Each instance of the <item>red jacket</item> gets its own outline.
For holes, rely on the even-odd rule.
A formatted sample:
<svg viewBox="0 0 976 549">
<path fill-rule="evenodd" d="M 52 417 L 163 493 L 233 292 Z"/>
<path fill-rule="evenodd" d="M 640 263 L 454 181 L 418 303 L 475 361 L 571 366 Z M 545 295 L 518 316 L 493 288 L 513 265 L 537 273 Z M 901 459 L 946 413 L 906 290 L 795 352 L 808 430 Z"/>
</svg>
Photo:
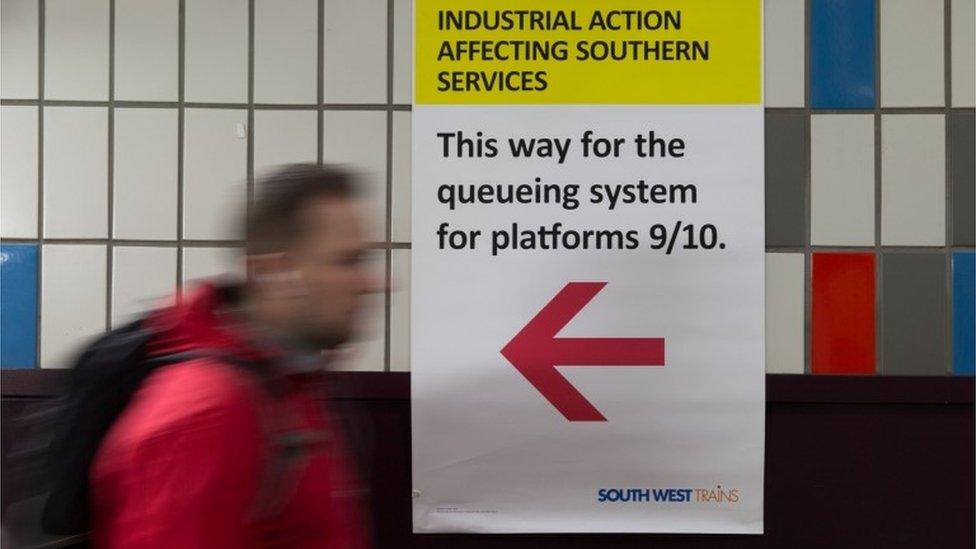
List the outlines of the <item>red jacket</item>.
<svg viewBox="0 0 976 549">
<path fill-rule="evenodd" d="M 274 357 L 274 350 L 257 348 L 239 325 L 220 313 L 221 292 L 207 285 L 173 307 L 153 315 L 147 322 L 160 333 L 151 344 L 151 354 L 161 355 L 194 350 L 206 350 L 202 358 L 163 367 L 149 376 L 105 437 L 92 466 L 92 539 L 95 547 L 116 548 L 151 547 L 191 549 L 281 547 L 361 549 L 368 546 L 360 505 L 359 490 L 335 420 L 323 406 L 319 375 L 285 375 L 276 380 L 275 397 L 257 377 L 213 355 L 228 355 L 247 360 Z M 275 448 L 272 442 L 301 436 L 306 452 L 296 456 Z"/>
</svg>

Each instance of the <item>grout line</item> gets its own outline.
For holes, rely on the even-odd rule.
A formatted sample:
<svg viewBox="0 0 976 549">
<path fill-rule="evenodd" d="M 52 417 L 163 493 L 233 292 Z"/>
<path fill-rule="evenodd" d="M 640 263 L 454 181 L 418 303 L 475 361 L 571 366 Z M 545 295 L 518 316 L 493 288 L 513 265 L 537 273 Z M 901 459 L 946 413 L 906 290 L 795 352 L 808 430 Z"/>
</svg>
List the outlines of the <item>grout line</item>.
<svg viewBox="0 0 976 549">
<path fill-rule="evenodd" d="M 880 25 L 881 11 L 881 0 L 874 0 L 874 67 L 875 101 L 873 112 L 874 134 L 874 203 L 874 249 L 875 273 L 875 375 L 884 375 L 884 310 L 883 299 L 884 291 L 883 280 L 884 258 L 881 252 L 882 238 L 882 202 L 883 198 L 882 179 L 882 126 L 881 108 L 882 100 L 881 71 L 881 29 Z"/>
<path fill-rule="evenodd" d="M 107 264 L 106 281 L 105 329 L 110 330 L 112 326 L 112 319 L 114 280 L 113 274 L 114 260 L 114 114 L 115 26 L 116 0 L 109 0 L 109 65 L 108 69 L 107 148 L 107 212 L 107 235 L 106 260 Z"/>
<path fill-rule="evenodd" d="M 177 294 L 182 293 L 184 262 L 184 236 L 183 232 L 184 220 L 184 151 L 185 129 L 185 49 L 186 27 L 186 9 L 185 0 L 179 0 L 178 13 L 178 72 L 177 145 L 177 180 L 176 231 L 177 247 L 176 270 L 176 282 Z"/>
<path fill-rule="evenodd" d="M 254 148 L 255 144 L 254 109 L 254 85 L 255 47 L 255 0 L 248 0 L 248 55 L 247 94 L 247 122 L 246 131 L 247 141 L 246 164 L 246 187 L 245 218 L 250 210 L 254 197 Z"/>
<path fill-rule="evenodd" d="M 316 160 L 317 164 L 321 166 L 324 162 L 324 77 L 325 73 L 324 60 L 324 25 L 325 9 L 324 0 L 317 0 L 317 55 L 316 104 L 315 108 L 317 113 L 317 137 Z"/>
<path fill-rule="evenodd" d="M 413 110 L 411 104 L 341 103 L 320 103 L 315 104 L 299 103 L 255 103 L 252 107 L 256 110 L 361 111 L 384 111 L 409 112 Z M 249 108 L 251 104 L 244 102 L 199 102 L 120 100 L 114 102 L 115 107 L 123 108 L 179 108 L 177 107 L 239 110 Z M 882 114 L 927 114 L 974 113 L 976 108 L 963 106 L 961 107 L 884 107 L 877 109 Z M 765 106 L 764 111 L 807 113 L 807 114 L 829 114 L 850 115 L 875 113 L 876 109 L 841 109 L 798 107 L 773 107 Z M 95 100 L 43 100 L 46 106 L 84 107 L 107 107 L 110 102 Z M 38 99 L 9 99 L 0 99 L 0 106 L 36 106 L 41 103 Z"/>
<path fill-rule="evenodd" d="M 803 374 L 811 374 L 813 370 L 812 357 L 812 272 L 811 229 L 812 217 L 811 213 L 812 181 L 812 140 L 811 133 L 812 129 L 811 98 L 811 53 L 810 48 L 812 4 L 812 0 L 806 0 L 804 8 L 804 105 L 803 109 L 804 117 L 804 151 L 806 166 L 804 177 L 804 241 L 803 245 L 804 271 L 803 275 L 804 291 L 804 355 Z"/>
<path fill-rule="evenodd" d="M 392 194 L 393 112 L 389 107 L 386 112 L 386 131 L 385 180 L 386 192 L 385 215 L 385 242 L 389 244 L 392 240 Z M 384 371 L 391 372 L 391 320 L 392 298 L 391 292 L 392 278 L 392 249 L 387 247 L 385 251 L 384 317 Z M 387 0 L 387 29 L 386 90 L 387 106 L 392 108 L 393 98 L 394 41 L 394 0 Z"/>
<path fill-rule="evenodd" d="M 204 248 L 242 248 L 247 243 L 243 240 L 208 240 L 192 239 L 170 240 L 118 239 L 112 241 L 118 246 L 165 247 Z M 14 238 L 2 237 L 0 241 L 5 244 L 32 244 L 36 245 L 45 244 L 68 245 L 107 245 L 109 238 L 46 238 L 42 240 L 34 238 Z M 383 242 L 375 241 L 367 243 L 366 247 L 371 250 L 411 250 L 411 242 Z M 972 251 L 972 247 L 968 247 L 967 251 Z"/>
<path fill-rule="evenodd" d="M 321 110 L 344 111 L 412 111 L 412 106 L 408 104 L 350 103 L 333 103 L 319 102 L 314 104 L 308 103 L 256 103 L 252 104 L 247 102 L 197 102 L 163 101 L 121 100 L 113 102 L 115 106 L 129 108 L 177 108 L 182 105 L 188 108 L 235 109 L 244 109 L 252 107 L 256 110 L 307 110 L 312 111 Z M 84 107 L 108 107 L 111 102 L 102 100 L 44 100 L 45 104 L 49 106 Z M 0 105 L 7 106 L 36 106 L 42 101 L 38 99 L 0 99 Z M 910 108 L 914 111 L 925 110 L 933 110 L 929 108 Z"/>
<path fill-rule="evenodd" d="M 808 249 L 814 252 L 849 253 L 860 252 L 874 252 L 876 247 L 870 246 L 852 246 L 830 245 L 813 245 L 808 247 L 800 246 L 767 246 L 766 251 L 770 253 L 801 253 Z M 881 246 L 882 250 L 886 253 L 942 253 L 946 247 L 940 246 L 909 246 Z M 972 246 L 952 246 L 954 250 L 961 251 L 974 248 Z"/>
<path fill-rule="evenodd" d="M 38 65 L 37 142 L 37 250 L 36 287 L 35 363 L 33 368 L 40 368 L 42 352 L 41 344 L 42 328 L 41 316 L 42 310 L 42 295 L 43 281 L 42 277 L 44 241 L 44 110 L 45 34 L 46 0 L 38 0 Z"/>
<path fill-rule="evenodd" d="M 945 330 L 944 355 L 944 374 L 953 375 L 953 332 L 952 325 L 953 297 L 952 270 L 953 219 L 951 174 L 952 164 L 952 118 L 951 111 L 947 110 L 943 117 L 945 141 L 945 210 L 944 214 L 945 232 L 945 261 L 944 265 L 945 277 L 944 326 Z M 951 60 L 951 11 L 950 0 L 943 0 L 943 28 L 944 41 L 943 45 L 944 81 L 944 106 L 951 107 L 951 99 L 952 65 Z"/>
</svg>

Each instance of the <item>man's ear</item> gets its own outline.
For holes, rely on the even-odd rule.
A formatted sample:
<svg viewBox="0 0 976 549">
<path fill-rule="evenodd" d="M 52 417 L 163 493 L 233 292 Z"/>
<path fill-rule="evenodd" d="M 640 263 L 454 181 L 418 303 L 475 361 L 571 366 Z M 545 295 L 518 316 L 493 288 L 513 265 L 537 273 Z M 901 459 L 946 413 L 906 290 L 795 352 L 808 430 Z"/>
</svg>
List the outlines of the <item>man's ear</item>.
<svg viewBox="0 0 976 549">
<path fill-rule="evenodd" d="M 285 252 L 270 253 L 250 255 L 246 257 L 248 283 L 261 294 L 268 297 L 281 298 L 299 297 L 308 294 L 302 275 L 297 269 L 291 257 Z"/>
</svg>

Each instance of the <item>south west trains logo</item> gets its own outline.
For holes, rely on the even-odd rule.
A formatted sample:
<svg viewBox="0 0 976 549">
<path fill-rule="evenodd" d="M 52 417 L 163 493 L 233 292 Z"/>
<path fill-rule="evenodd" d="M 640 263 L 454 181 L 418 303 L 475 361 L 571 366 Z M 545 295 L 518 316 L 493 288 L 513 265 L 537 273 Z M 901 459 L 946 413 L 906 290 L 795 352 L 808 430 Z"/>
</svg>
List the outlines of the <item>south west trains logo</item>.
<svg viewBox="0 0 976 549">
<path fill-rule="evenodd" d="M 597 492 L 597 502 L 602 503 L 708 503 L 735 504 L 739 502 L 741 492 L 736 488 L 723 488 L 720 484 L 712 488 L 600 488 Z"/>
</svg>

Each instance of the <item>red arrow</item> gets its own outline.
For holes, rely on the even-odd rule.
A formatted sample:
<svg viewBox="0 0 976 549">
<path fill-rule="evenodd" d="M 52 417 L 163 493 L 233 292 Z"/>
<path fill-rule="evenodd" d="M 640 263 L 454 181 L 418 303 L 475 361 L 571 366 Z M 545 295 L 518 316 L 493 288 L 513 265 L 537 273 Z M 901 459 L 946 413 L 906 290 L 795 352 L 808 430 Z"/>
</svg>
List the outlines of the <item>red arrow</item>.
<svg viewBox="0 0 976 549">
<path fill-rule="evenodd" d="M 534 387 L 570 421 L 606 421 L 605 417 L 557 370 L 555 366 L 663 366 L 665 362 L 664 338 L 556 338 L 557 333 L 577 315 L 594 296 L 602 290 L 607 282 L 570 282 L 552 298 L 520 332 L 500 351 Z"/>
</svg>

